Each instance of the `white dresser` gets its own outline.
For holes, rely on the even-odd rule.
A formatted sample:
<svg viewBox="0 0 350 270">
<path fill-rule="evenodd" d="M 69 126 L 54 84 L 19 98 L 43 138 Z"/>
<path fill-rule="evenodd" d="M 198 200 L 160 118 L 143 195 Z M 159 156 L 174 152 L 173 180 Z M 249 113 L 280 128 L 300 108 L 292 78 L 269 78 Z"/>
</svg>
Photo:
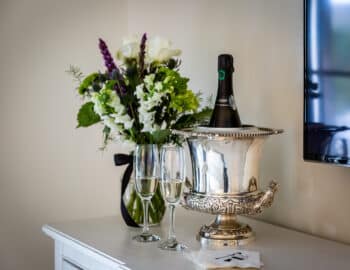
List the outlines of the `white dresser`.
<svg viewBox="0 0 350 270">
<path fill-rule="evenodd" d="M 107 217 L 104 218 L 74 221 L 47 225 L 43 226 L 43 231 L 55 241 L 55 270 L 98 270 L 121 269 L 144 270 L 155 269 L 178 270 L 197 269 L 196 265 L 189 260 L 185 254 L 157 249 L 157 243 L 137 243 L 130 239 L 140 230 L 128 228 L 119 217 Z M 350 246 L 335 242 L 326 240 L 247 218 L 241 218 L 242 221 L 248 221 L 257 234 L 256 241 L 243 248 L 259 251 L 266 270 L 294 270 L 298 269 L 317 270 L 350 270 Z M 176 230 L 178 238 L 185 243 L 192 251 L 200 248 L 199 243 L 194 239 L 200 225 L 209 222 L 212 216 L 184 210 L 179 208 L 177 213 Z M 165 238 L 167 229 L 167 221 L 161 228 L 151 228 Z"/>
</svg>

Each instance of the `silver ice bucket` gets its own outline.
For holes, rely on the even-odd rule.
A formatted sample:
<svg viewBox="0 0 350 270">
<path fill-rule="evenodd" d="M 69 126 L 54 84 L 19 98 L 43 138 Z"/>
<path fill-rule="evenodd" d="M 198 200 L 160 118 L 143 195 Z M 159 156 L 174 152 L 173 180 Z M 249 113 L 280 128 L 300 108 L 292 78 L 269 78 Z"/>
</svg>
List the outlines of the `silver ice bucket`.
<svg viewBox="0 0 350 270">
<path fill-rule="evenodd" d="M 248 126 L 240 128 L 214 128 L 200 127 L 193 129 L 173 131 L 177 134 L 183 135 L 186 139 L 189 147 L 192 164 L 193 180 L 190 191 L 185 193 L 183 204 L 185 208 L 216 215 L 215 221 L 209 225 L 203 225 L 199 231 L 198 238 L 202 243 L 217 246 L 223 246 L 244 244 L 254 239 L 254 233 L 249 225 L 238 222 L 236 215 L 254 215 L 261 212 L 263 208 L 271 205 L 278 185 L 272 181 L 266 191 L 259 191 L 259 166 L 263 142 L 268 136 L 281 133 L 281 130 Z"/>
</svg>

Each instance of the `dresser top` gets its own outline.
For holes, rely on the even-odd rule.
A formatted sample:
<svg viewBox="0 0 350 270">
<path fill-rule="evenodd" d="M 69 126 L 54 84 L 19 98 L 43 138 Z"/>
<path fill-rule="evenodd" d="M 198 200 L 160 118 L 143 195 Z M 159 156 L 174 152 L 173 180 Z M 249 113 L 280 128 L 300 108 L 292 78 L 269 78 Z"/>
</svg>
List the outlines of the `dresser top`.
<svg viewBox="0 0 350 270">
<path fill-rule="evenodd" d="M 139 243 L 131 240 L 133 236 L 140 232 L 140 229 L 127 227 L 119 216 L 66 222 L 47 225 L 43 227 L 44 232 L 54 239 L 69 245 L 71 243 L 78 247 L 87 250 L 94 256 L 98 256 L 117 264 L 124 262 L 126 267 L 134 270 L 161 269 L 173 270 L 182 269 L 196 269 L 195 265 L 189 260 L 187 255 L 180 252 L 163 251 L 157 248 L 158 243 Z M 350 246 L 332 241 L 326 240 L 259 221 L 241 217 L 239 220 L 250 224 L 256 234 L 256 241 L 242 248 L 249 250 L 259 251 L 266 270 L 276 270 L 315 269 L 319 270 L 344 269 L 350 269 Z M 176 219 L 176 230 L 177 238 L 188 246 L 190 250 L 197 250 L 201 247 L 195 237 L 202 224 L 209 224 L 214 217 L 209 215 L 188 211 L 178 207 Z M 161 227 L 151 227 L 152 231 L 165 238 L 168 227 L 167 217 Z"/>
</svg>

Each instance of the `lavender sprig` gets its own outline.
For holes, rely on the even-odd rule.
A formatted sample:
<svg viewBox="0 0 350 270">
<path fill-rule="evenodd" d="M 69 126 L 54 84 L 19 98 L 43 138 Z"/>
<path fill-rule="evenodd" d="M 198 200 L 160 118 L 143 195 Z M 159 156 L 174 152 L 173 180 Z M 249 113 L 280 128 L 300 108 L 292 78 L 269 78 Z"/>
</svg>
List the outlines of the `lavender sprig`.
<svg viewBox="0 0 350 270">
<path fill-rule="evenodd" d="M 126 89 L 124 80 L 120 72 L 113 59 L 105 41 L 100 38 L 99 39 L 99 46 L 100 50 L 105 62 L 105 65 L 109 73 L 112 78 L 116 78 L 117 82 L 115 85 L 115 89 L 118 95 L 122 95 L 126 93 Z"/>
<path fill-rule="evenodd" d="M 107 45 L 103 39 L 99 38 L 99 46 L 100 50 L 105 62 L 105 66 L 106 66 L 109 73 L 111 73 L 118 68 L 116 66 L 112 57 L 108 49 Z"/>
<path fill-rule="evenodd" d="M 140 47 L 139 58 L 139 68 L 140 78 L 143 79 L 145 74 L 145 52 L 147 38 L 147 34 L 145 33 L 144 33 L 141 39 Z"/>
</svg>

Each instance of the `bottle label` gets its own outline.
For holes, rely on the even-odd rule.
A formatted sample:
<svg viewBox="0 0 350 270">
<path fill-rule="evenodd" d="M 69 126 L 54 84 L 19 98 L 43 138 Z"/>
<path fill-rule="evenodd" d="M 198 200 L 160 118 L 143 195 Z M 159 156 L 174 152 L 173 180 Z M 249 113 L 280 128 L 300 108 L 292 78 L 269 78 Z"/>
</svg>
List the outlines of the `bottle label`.
<svg viewBox="0 0 350 270">
<path fill-rule="evenodd" d="M 234 95 L 230 95 L 227 99 L 217 99 L 215 105 L 215 106 L 224 107 L 231 107 L 233 110 L 237 110 L 237 108 L 234 97 L 232 96 Z"/>
<path fill-rule="evenodd" d="M 221 81 L 225 80 L 226 75 L 225 77 L 225 71 L 222 69 L 221 69 L 218 71 L 219 75 L 219 80 Z"/>
</svg>

